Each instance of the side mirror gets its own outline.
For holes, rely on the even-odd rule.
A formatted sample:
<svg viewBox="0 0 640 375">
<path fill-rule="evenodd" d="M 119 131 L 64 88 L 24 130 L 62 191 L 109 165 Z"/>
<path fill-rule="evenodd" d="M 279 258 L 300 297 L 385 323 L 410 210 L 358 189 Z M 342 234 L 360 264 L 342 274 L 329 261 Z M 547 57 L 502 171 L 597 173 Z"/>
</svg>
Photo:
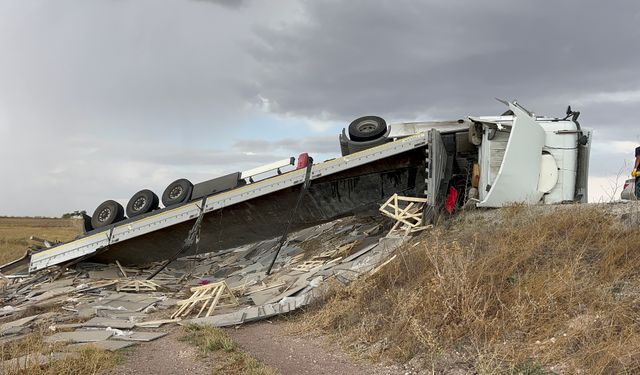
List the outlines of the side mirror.
<svg viewBox="0 0 640 375">
<path fill-rule="evenodd" d="M 567 116 L 571 116 L 569 115 L 573 114 L 570 104 L 567 108 L 566 113 Z"/>
</svg>

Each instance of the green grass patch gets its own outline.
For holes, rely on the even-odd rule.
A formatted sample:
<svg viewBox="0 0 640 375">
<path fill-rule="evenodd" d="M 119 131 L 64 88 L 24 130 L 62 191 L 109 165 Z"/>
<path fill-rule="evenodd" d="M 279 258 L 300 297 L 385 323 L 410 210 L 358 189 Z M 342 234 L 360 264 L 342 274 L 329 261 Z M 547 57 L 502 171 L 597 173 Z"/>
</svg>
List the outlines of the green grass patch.
<svg viewBox="0 0 640 375">
<path fill-rule="evenodd" d="M 181 340 L 189 343 L 197 347 L 202 350 L 204 354 L 215 356 L 217 365 L 213 372 L 215 374 L 221 374 L 273 375 L 279 374 L 276 370 L 264 364 L 256 359 L 241 351 L 238 346 L 223 330 L 213 327 L 205 327 L 194 325 L 186 326 Z"/>
</svg>

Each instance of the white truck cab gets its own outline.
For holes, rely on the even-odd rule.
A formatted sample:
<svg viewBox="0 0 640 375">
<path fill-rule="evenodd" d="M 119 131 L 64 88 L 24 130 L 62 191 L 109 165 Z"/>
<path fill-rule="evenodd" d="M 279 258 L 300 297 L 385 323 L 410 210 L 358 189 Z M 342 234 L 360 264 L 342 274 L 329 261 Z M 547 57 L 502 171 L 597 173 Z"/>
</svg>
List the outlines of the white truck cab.
<svg viewBox="0 0 640 375">
<path fill-rule="evenodd" d="M 431 176 L 437 169 L 444 178 L 443 184 L 454 185 L 460 190 L 462 184 L 455 178 L 465 174 L 470 177 L 464 184 L 464 195 L 467 200 L 472 200 L 479 207 L 500 207 L 514 203 L 537 204 L 553 204 L 569 202 L 586 202 L 589 154 L 591 139 L 591 130 L 582 128 L 577 120 L 580 112 L 573 112 L 569 106 L 565 118 L 537 116 L 517 103 L 499 100 L 510 109 L 501 116 L 470 116 L 466 119 L 454 121 L 395 123 L 387 126 L 380 117 L 368 116 L 355 120 L 349 127 L 349 138 L 345 129 L 340 137 L 341 147 L 345 155 L 394 140 L 424 132 L 438 133 L 448 156 L 436 158 L 432 151 L 427 157 Z M 362 133 L 368 131 L 378 136 L 367 138 Z M 433 191 L 424 193 L 429 198 Z M 358 135 L 355 141 L 353 135 Z"/>
<path fill-rule="evenodd" d="M 478 190 L 479 194 L 478 207 L 497 207 L 516 202 L 531 204 L 549 204 L 578 201 L 586 203 L 587 195 L 588 154 L 591 138 L 591 131 L 580 128 L 577 117 L 569 119 L 573 112 L 563 119 L 536 116 L 515 102 L 509 104 L 511 114 L 506 116 L 488 117 L 469 117 L 476 124 L 480 124 L 482 128 L 482 140 L 479 146 L 479 155 L 480 174 Z"/>
</svg>

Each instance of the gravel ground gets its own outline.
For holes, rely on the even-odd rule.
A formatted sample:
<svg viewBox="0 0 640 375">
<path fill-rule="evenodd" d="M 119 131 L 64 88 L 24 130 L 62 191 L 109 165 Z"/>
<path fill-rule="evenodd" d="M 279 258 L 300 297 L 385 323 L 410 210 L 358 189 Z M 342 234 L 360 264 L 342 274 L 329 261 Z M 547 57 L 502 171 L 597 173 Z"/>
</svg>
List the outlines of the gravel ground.
<svg viewBox="0 0 640 375">
<path fill-rule="evenodd" d="M 178 326 L 165 326 L 157 330 L 170 333 L 163 337 L 153 341 L 140 343 L 125 351 L 125 362 L 105 373 L 111 375 L 132 375 L 141 374 L 169 375 L 173 374 L 210 375 L 213 367 L 197 348 L 185 342 L 177 340 L 182 334 L 182 327 Z"/>
<path fill-rule="evenodd" d="M 287 322 L 264 322 L 224 329 L 240 347 L 242 351 L 277 370 L 283 375 L 314 374 L 387 375 L 408 373 L 399 367 L 385 366 L 351 358 L 339 348 L 333 345 L 327 337 L 314 335 L 295 336 L 287 334 Z M 168 374 L 210 375 L 214 368 L 215 354 L 206 357 L 194 346 L 179 340 L 183 328 L 179 326 L 165 326 L 157 331 L 168 332 L 168 335 L 151 342 L 141 343 L 124 351 L 124 362 L 104 374 L 111 375 L 133 375 L 152 374 L 163 375 Z"/>
</svg>

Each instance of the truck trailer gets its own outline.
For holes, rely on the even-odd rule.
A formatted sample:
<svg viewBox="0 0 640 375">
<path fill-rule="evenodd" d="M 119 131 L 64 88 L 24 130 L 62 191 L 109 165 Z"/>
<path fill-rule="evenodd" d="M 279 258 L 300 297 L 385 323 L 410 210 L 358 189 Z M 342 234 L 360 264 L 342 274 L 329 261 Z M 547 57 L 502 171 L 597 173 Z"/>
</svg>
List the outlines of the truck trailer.
<svg viewBox="0 0 640 375">
<path fill-rule="evenodd" d="M 381 204 L 394 194 L 426 198 L 423 223 L 433 222 L 440 217 L 446 199 L 455 191 L 455 207 L 474 206 L 481 208 L 495 208 L 516 203 L 533 204 L 556 204 L 588 201 L 587 183 L 591 130 L 582 128 L 578 121 L 579 113 L 568 108 L 563 118 L 538 116 L 516 102 L 502 101 L 509 109 L 500 116 L 472 116 L 455 121 L 388 123 L 378 116 L 366 116 L 355 120 L 338 136 L 342 156 L 316 163 L 306 153 L 247 171 L 233 173 L 193 185 L 186 179 L 176 180 L 166 188 L 161 197 L 146 189 L 136 193 L 125 207 L 112 200 L 100 204 L 91 217 L 85 216 L 85 233 L 71 241 L 25 254 L 24 258 L 0 267 L 4 269 L 27 261 L 31 272 L 55 265 L 65 265 L 87 259 L 98 262 L 119 262 L 124 265 L 141 265 L 172 258 L 178 250 L 181 255 L 213 252 L 280 236 L 287 230 L 298 230 L 355 214 L 365 215 L 376 214 Z M 185 243 L 197 225 L 199 240 Z"/>
</svg>

